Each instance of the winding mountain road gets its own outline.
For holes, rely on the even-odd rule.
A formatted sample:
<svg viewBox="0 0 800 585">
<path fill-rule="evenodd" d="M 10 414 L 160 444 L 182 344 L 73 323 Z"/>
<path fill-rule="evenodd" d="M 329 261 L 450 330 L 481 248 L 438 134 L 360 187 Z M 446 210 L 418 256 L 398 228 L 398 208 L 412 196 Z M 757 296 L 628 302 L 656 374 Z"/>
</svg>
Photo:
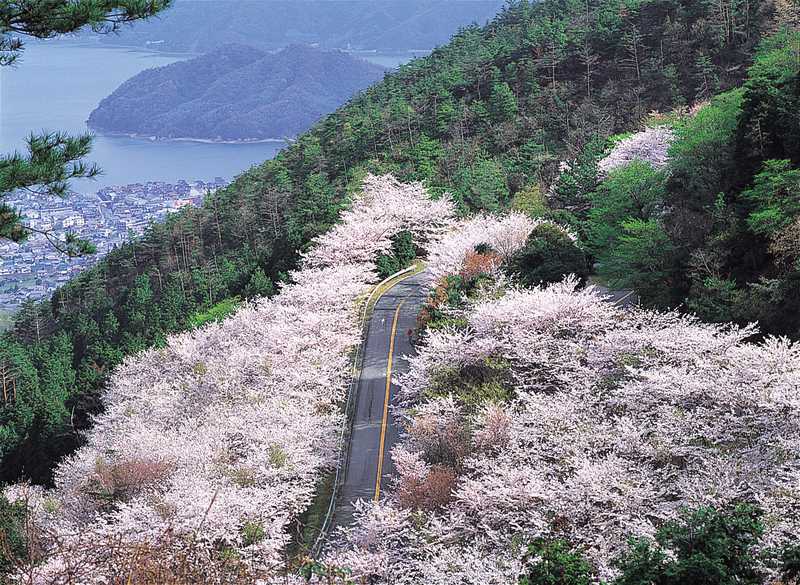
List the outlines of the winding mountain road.
<svg viewBox="0 0 800 585">
<path fill-rule="evenodd" d="M 394 402 L 396 388 L 391 379 L 407 370 L 407 361 L 403 358 L 414 354 L 411 335 L 416 326 L 417 318 L 426 298 L 426 285 L 431 279 L 425 271 L 400 279 L 380 296 L 373 309 L 368 325 L 360 371 L 355 388 L 355 407 L 344 474 L 332 510 L 331 527 L 344 527 L 353 524 L 356 500 L 378 500 L 390 482 L 395 470 L 391 460 L 391 450 L 399 438 L 399 428 L 391 413 L 390 405 Z M 600 293 L 608 295 L 608 301 L 624 308 L 638 304 L 638 298 L 633 291 L 614 291 L 601 286 Z"/>
<path fill-rule="evenodd" d="M 380 297 L 375 306 L 369 323 L 362 364 L 355 397 L 356 403 L 346 469 L 335 510 L 334 525 L 347 526 L 353 522 L 354 502 L 360 499 L 378 499 L 390 480 L 394 471 L 391 459 L 391 449 L 398 440 L 399 430 L 389 408 L 394 399 L 396 389 L 391 379 L 406 370 L 407 364 L 403 357 L 414 353 L 410 334 L 416 326 L 417 316 L 424 303 L 426 294 L 424 285 L 430 276 L 423 272 L 399 281 Z"/>
</svg>

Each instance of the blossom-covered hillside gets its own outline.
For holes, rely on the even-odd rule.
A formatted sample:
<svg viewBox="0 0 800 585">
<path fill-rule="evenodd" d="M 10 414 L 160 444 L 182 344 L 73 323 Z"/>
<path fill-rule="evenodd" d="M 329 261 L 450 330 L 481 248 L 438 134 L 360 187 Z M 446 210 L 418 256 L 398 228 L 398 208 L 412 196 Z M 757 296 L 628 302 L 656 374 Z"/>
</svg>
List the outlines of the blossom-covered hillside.
<svg viewBox="0 0 800 585">
<path fill-rule="evenodd" d="M 154 349 L 128 359 L 114 375 L 105 397 L 106 410 L 97 420 L 86 446 L 57 468 L 55 489 L 46 493 L 22 485 L 6 490 L 11 502 L 27 497 L 35 513 L 39 565 L 30 574 L 31 583 L 49 583 L 69 575 L 77 583 L 105 583 L 137 564 L 147 571 L 148 561 L 168 567 L 163 575 L 172 575 L 183 562 L 208 569 L 223 561 L 248 574 L 263 575 L 285 565 L 284 551 L 292 524 L 309 505 L 322 472 L 333 463 L 341 417 L 340 408 L 349 380 L 349 353 L 360 340 L 357 305 L 376 277 L 375 257 L 390 248 L 393 234 L 408 230 L 422 246 L 452 217 L 452 205 L 446 198 L 432 202 L 419 184 L 401 185 L 390 176 L 366 178 L 362 197 L 342 217 L 342 222 L 320 238 L 278 296 L 249 304 L 226 321 L 170 338 L 163 349 Z"/>
<path fill-rule="evenodd" d="M 533 289 L 518 289 L 507 281 L 492 262 L 478 262 L 475 257 L 496 255 L 494 232 L 518 220 L 479 218 L 439 242 L 430 252 L 440 278 L 476 279 L 470 297 L 451 306 L 446 319 L 424 333 L 420 354 L 411 359 L 410 371 L 400 379 L 406 434 L 392 455 L 399 473 L 393 496 L 377 505 L 364 505 L 358 525 L 342 533 L 341 546 L 329 553 L 328 562 L 372 583 L 415 584 L 515 584 L 529 559 L 528 546 L 538 539 L 561 539 L 586 555 L 598 580 L 615 577 L 613 562 L 623 552 L 630 536 L 651 536 L 684 507 L 713 506 L 720 508 L 745 501 L 764 511 L 765 547 L 794 542 L 800 523 L 800 348 L 784 339 L 770 338 L 759 344 L 744 343 L 754 329 L 704 324 L 689 316 L 638 309 L 624 311 L 607 302 L 592 288 L 579 289 L 575 280 Z M 481 275 L 466 269 L 477 264 L 487 268 Z M 487 240 L 477 241 L 476 233 L 486 234 Z"/>
</svg>

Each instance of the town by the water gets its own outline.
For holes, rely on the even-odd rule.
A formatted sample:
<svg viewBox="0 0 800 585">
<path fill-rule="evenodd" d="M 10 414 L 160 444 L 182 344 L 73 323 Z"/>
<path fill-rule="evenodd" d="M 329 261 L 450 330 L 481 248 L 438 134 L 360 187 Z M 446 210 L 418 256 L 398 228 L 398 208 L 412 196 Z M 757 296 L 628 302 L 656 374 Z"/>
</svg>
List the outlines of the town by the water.
<svg viewBox="0 0 800 585">
<path fill-rule="evenodd" d="M 44 235 L 37 233 L 21 244 L 0 240 L 0 311 L 12 311 L 26 301 L 42 299 L 71 278 L 100 260 L 105 254 L 131 238 L 141 234 L 151 222 L 163 220 L 166 215 L 188 205 L 199 205 L 207 194 L 226 184 L 224 178 L 216 177 L 212 182 L 180 180 L 176 183 L 152 182 L 106 187 L 94 193 L 75 195 L 62 199 L 42 197 L 33 193 L 19 192 L 6 202 L 24 216 L 26 225 L 38 232 L 72 233 L 93 243 L 97 249 L 95 254 L 72 258 L 60 253 Z"/>
</svg>

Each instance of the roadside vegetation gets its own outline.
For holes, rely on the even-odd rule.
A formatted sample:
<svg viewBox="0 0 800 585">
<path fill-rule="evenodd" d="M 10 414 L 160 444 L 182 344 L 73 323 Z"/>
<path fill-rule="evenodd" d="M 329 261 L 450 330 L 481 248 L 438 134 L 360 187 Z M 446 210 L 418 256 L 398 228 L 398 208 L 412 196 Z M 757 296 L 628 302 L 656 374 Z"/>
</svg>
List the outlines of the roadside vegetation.
<svg viewBox="0 0 800 585">
<path fill-rule="evenodd" d="M 577 277 L 525 287 L 510 278 L 510 260 L 522 256 L 541 227 L 568 235 L 564 228 L 511 213 L 504 217 L 481 217 L 463 222 L 430 247 L 428 267 L 438 277 L 423 315 L 420 348 L 399 380 L 398 413 L 405 430 L 392 455 L 398 475 L 393 493 L 381 502 L 363 505 L 355 525 L 341 532 L 339 543 L 322 562 L 334 572 L 347 569 L 355 582 L 508 583 L 531 585 L 641 585 L 689 583 L 699 585 L 790 583 L 797 577 L 797 482 L 800 471 L 800 434 L 796 425 L 800 356 L 797 345 L 784 338 L 769 337 L 753 344 L 754 328 L 709 324 L 681 313 L 613 306 L 591 288 L 581 288 Z"/>
</svg>

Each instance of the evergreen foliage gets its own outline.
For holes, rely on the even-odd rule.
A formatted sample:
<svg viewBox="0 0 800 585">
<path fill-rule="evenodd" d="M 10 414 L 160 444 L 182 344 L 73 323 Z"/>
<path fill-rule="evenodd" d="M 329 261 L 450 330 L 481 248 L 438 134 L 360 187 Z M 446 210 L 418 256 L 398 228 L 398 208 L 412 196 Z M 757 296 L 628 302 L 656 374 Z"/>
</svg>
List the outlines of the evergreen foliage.
<svg viewBox="0 0 800 585">
<path fill-rule="evenodd" d="M 560 282 L 566 276 L 573 274 L 582 279 L 588 275 L 588 270 L 586 257 L 583 251 L 563 230 L 549 224 L 543 224 L 536 227 L 529 236 L 523 249 L 516 253 L 510 262 L 509 271 L 516 276 L 523 285 L 530 286 Z"/>
<path fill-rule="evenodd" d="M 403 231 L 392 237 L 392 247 L 390 253 L 379 254 L 376 263 L 379 276 L 385 278 L 407 267 L 413 262 L 416 257 L 417 253 L 413 238 L 413 234 L 407 231 Z"/>
<path fill-rule="evenodd" d="M 615 169 L 588 190 L 589 209 L 576 214 L 584 229 L 600 275 L 612 286 L 635 288 L 645 303 L 662 307 L 682 305 L 710 322 L 758 322 L 762 332 L 800 337 L 800 296 L 796 285 L 800 279 L 800 249 L 796 244 L 800 229 L 800 152 L 797 147 L 797 129 L 800 125 L 800 31 L 785 28 L 763 41 L 742 87 L 718 95 L 692 115 L 679 116 L 673 121 L 674 137 L 665 165 L 657 169 L 637 160 Z"/>
<path fill-rule="evenodd" d="M 0 582 L 5 582 L 3 576 L 9 573 L 14 567 L 16 562 L 27 557 L 27 545 L 25 539 L 25 528 L 26 506 L 25 502 L 17 502 L 11 503 L 4 495 L 0 494 Z"/>
<path fill-rule="evenodd" d="M 519 580 L 519 585 L 589 585 L 594 582 L 592 567 L 579 553 L 572 551 L 568 543 L 561 541 L 551 541 L 537 540 L 528 549 L 528 559 L 523 576 Z"/>
<path fill-rule="evenodd" d="M 618 563 L 623 576 L 615 580 L 615 585 L 759 585 L 765 582 L 765 576 L 759 568 L 759 553 L 758 549 L 763 531 L 759 512 L 751 506 L 740 505 L 729 511 L 720 511 L 713 508 L 700 508 L 690 511 L 684 511 L 680 519 L 666 523 L 657 533 L 654 542 L 646 539 L 633 540 L 629 551 Z"/>
</svg>

